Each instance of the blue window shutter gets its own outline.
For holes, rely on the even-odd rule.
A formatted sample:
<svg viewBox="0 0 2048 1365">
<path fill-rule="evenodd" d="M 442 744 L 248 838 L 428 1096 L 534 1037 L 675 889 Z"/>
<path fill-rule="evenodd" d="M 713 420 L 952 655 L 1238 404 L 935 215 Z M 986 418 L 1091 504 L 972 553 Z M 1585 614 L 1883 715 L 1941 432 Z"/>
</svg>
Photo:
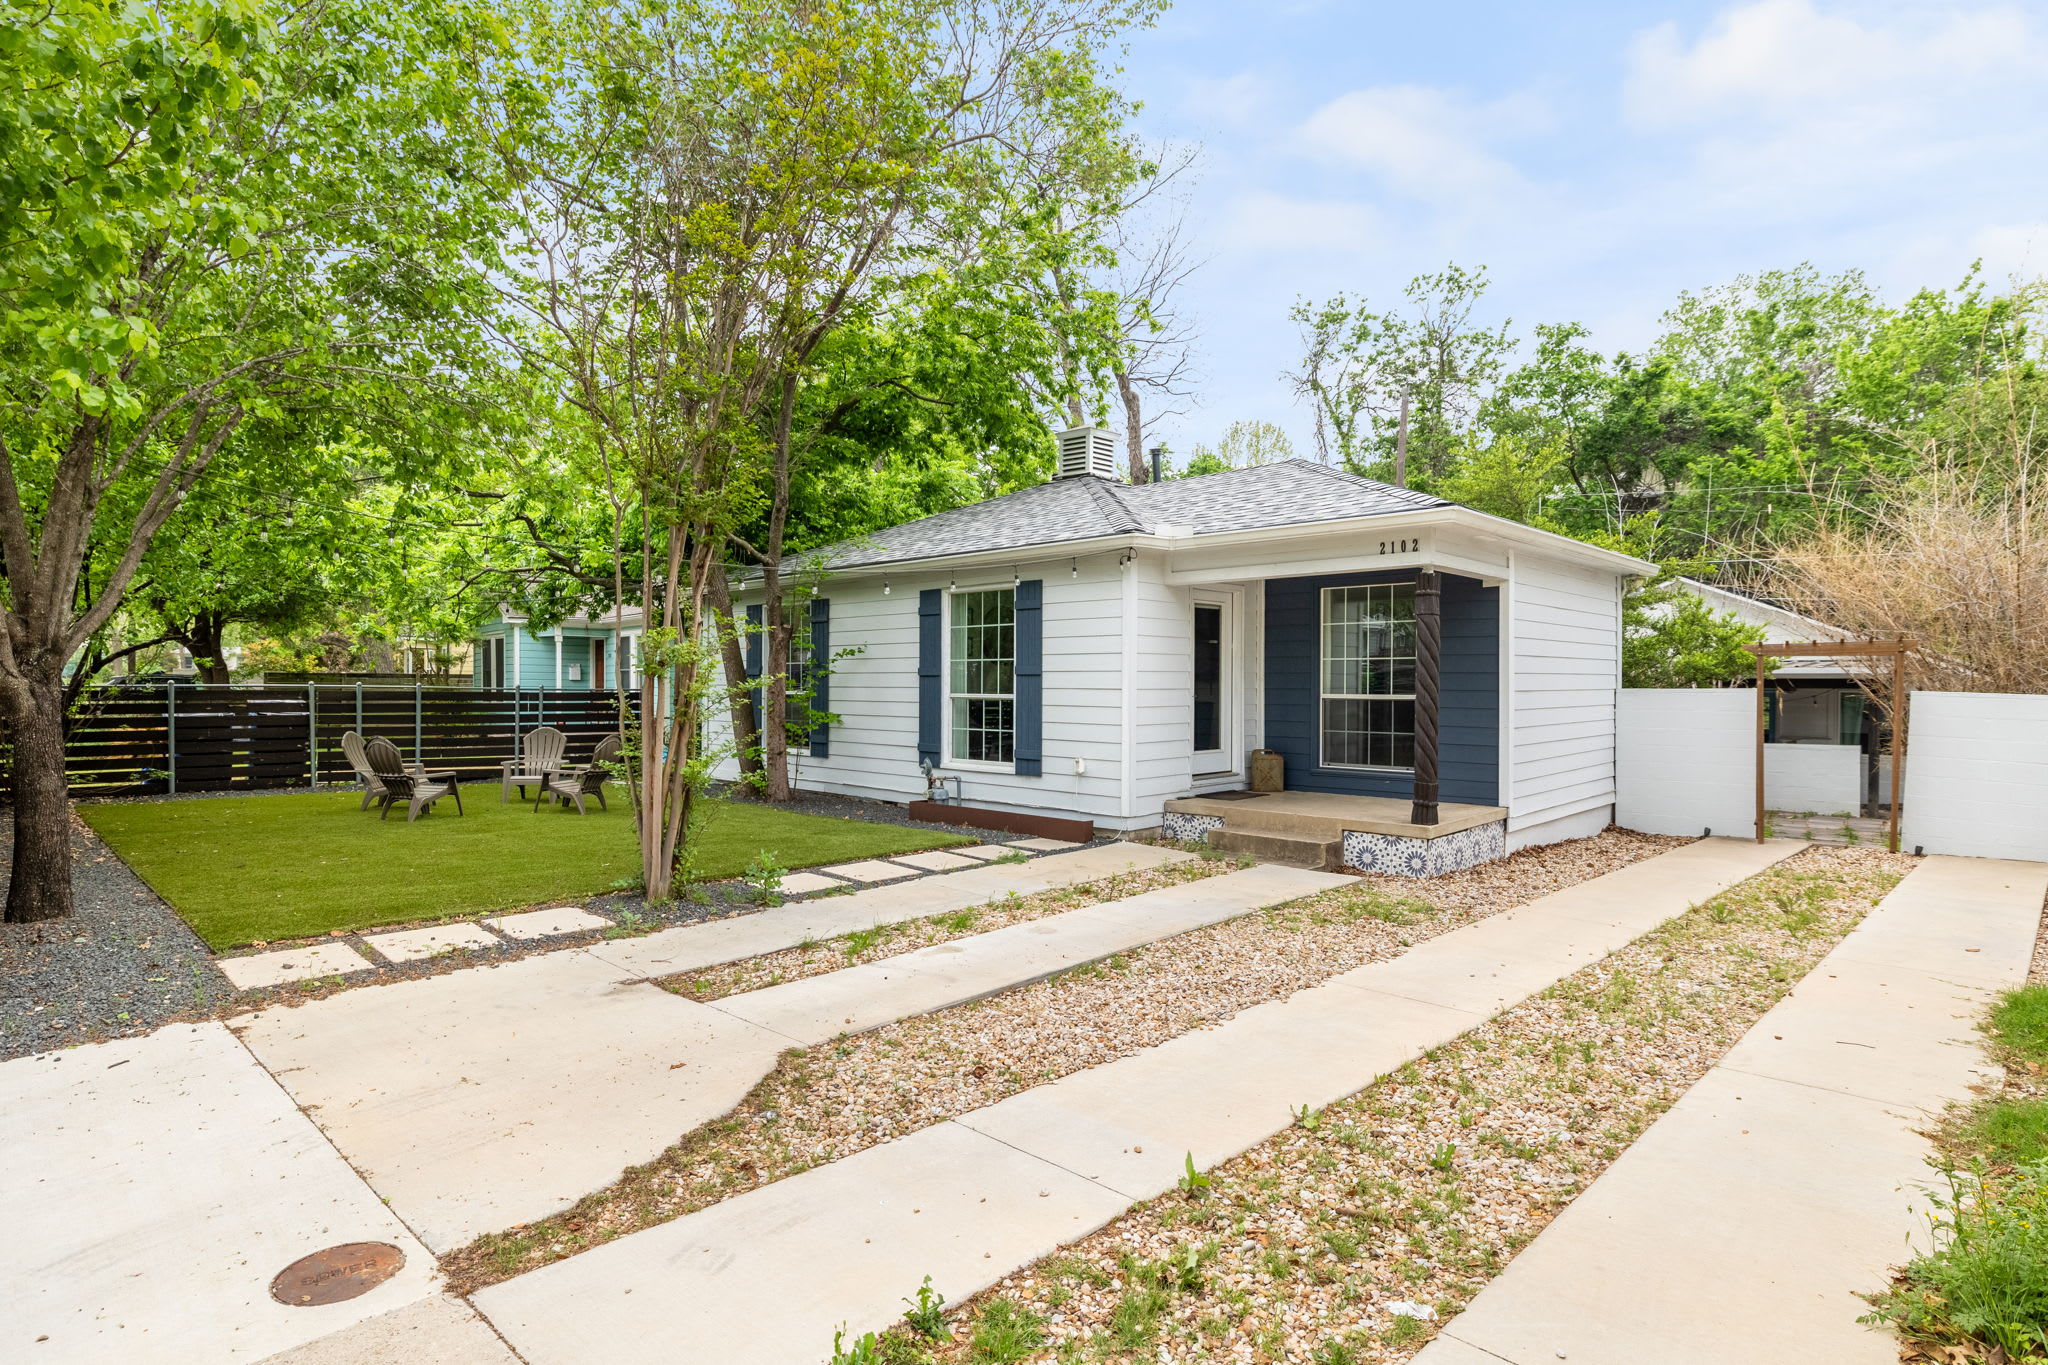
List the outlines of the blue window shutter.
<svg viewBox="0 0 2048 1365">
<path fill-rule="evenodd" d="M 1015 588 L 1015 699 L 1014 770 L 1017 775 L 1040 776 L 1042 771 L 1043 690 L 1043 580 L 1020 581 Z"/>
<path fill-rule="evenodd" d="M 748 630 L 745 646 L 745 665 L 747 676 L 753 679 L 761 678 L 763 669 L 763 643 L 761 630 L 764 619 L 764 606 L 756 604 L 745 607 Z M 762 722 L 762 689 L 756 687 L 749 692 L 749 703 L 754 726 L 758 735 Z"/>
<path fill-rule="evenodd" d="M 919 595 L 918 722 L 917 739 L 919 759 L 935 766 L 941 762 L 943 711 L 942 673 L 943 662 L 941 589 L 925 589 Z"/>
<path fill-rule="evenodd" d="M 830 712 L 829 689 L 830 681 L 829 598 L 817 597 L 811 602 L 810 645 L 810 710 L 815 713 Z M 829 726 L 818 722 L 809 729 L 809 751 L 813 758 L 829 757 Z"/>
</svg>

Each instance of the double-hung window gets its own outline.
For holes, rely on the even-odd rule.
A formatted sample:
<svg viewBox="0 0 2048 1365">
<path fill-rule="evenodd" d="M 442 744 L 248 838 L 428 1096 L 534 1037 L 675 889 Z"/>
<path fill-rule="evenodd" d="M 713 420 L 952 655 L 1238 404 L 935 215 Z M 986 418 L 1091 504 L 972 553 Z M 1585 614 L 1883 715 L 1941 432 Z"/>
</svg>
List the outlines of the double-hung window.
<svg viewBox="0 0 2048 1365">
<path fill-rule="evenodd" d="M 951 597 L 949 676 L 952 760 L 1009 764 L 1015 760 L 1015 687 L 1016 667 L 1015 594 L 1011 589 L 956 591 Z"/>
<path fill-rule="evenodd" d="M 1322 660 L 1320 708 L 1320 762 L 1325 767 L 1410 768 L 1413 764 L 1415 641 L 1413 584 L 1399 583 L 1330 588 L 1322 590 Z"/>
</svg>

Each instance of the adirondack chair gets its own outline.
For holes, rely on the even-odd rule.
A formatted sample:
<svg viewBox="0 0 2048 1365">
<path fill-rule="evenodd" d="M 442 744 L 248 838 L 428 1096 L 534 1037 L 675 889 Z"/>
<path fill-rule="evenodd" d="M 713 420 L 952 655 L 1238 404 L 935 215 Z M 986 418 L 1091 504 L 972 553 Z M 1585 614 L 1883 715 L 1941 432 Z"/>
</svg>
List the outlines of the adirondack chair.
<svg viewBox="0 0 2048 1365">
<path fill-rule="evenodd" d="M 539 726 L 523 737 L 521 757 L 505 759 L 501 764 L 501 803 L 505 802 L 516 786 L 523 802 L 528 785 L 545 790 L 551 777 L 562 767 L 566 749 L 567 735 L 553 726 Z"/>
<path fill-rule="evenodd" d="M 622 745 L 616 736 L 607 736 L 596 745 L 590 763 L 557 771 L 544 786 L 544 796 L 552 797 L 560 804 L 574 803 L 579 814 L 587 813 L 584 802 L 587 796 L 595 795 L 602 809 L 608 810 L 602 788 L 611 775 L 609 764 L 617 760 Z M 535 810 L 546 804 L 544 799 L 536 798 Z"/>
<path fill-rule="evenodd" d="M 344 733 L 341 741 L 344 753 L 363 789 L 363 797 L 358 810 L 367 810 L 373 801 L 381 801 L 387 796 L 387 789 L 379 776 L 372 768 L 366 752 L 366 740 L 357 732 L 351 730 Z M 431 781 L 452 782 L 456 776 L 455 771 L 429 773 L 418 761 L 405 765 L 416 775 Z"/>
<path fill-rule="evenodd" d="M 462 811 L 459 787 L 453 772 L 428 773 L 421 769 L 407 766 L 396 746 L 382 737 L 371 737 L 365 745 L 366 756 L 372 771 L 385 788 L 380 819 L 388 817 L 389 809 L 397 800 L 408 803 L 408 822 L 416 820 L 420 813 L 442 797 L 453 794 L 459 815 Z"/>
</svg>

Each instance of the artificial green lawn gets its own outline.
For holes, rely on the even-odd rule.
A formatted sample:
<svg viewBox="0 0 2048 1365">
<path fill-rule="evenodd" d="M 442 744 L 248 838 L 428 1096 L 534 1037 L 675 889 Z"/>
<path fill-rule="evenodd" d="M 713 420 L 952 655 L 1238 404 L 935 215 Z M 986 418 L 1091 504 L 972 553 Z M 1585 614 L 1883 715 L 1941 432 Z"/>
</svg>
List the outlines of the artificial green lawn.
<svg viewBox="0 0 2048 1365">
<path fill-rule="evenodd" d="M 357 809 L 360 792 L 269 795 L 81 806 L 80 816 L 215 949 L 426 919 L 468 916 L 603 892 L 639 873 L 632 812 L 614 789 L 606 812 L 590 800 L 588 814 L 499 800 L 499 785 L 493 782 L 463 787 L 464 815 L 445 799 L 411 825 L 399 806 L 387 820 Z M 694 849 L 696 874 L 707 881 L 737 876 L 764 851 L 789 869 L 972 842 L 944 832 L 805 814 L 752 804 L 716 802 Z"/>
</svg>

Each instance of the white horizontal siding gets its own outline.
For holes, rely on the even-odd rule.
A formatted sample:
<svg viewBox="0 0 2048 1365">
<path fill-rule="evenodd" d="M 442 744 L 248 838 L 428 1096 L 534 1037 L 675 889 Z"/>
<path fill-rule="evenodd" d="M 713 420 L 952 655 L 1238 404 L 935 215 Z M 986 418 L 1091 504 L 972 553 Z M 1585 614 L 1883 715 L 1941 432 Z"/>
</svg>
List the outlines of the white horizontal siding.
<svg viewBox="0 0 2048 1365">
<path fill-rule="evenodd" d="M 1620 667 L 1619 578 L 1614 574 L 1518 551 L 1514 558 L 1509 603 L 1505 804 L 1509 805 L 1511 833 L 1594 813 L 1615 801 L 1615 711 Z"/>
</svg>

